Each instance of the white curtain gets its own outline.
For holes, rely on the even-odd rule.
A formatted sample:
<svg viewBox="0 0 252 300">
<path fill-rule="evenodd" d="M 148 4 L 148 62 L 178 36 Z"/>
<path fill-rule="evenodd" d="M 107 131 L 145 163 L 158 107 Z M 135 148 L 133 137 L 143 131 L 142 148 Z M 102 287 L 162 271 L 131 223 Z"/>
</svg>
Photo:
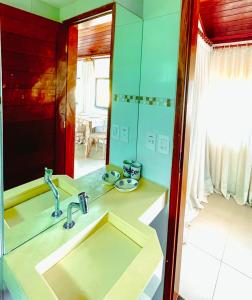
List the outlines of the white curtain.
<svg viewBox="0 0 252 300">
<path fill-rule="evenodd" d="M 206 170 L 210 176 L 207 177 L 206 188 L 209 193 L 214 191 L 220 193 L 227 198 L 231 196 L 235 199 L 237 203 L 242 205 L 247 204 L 252 205 L 252 47 L 250 46 L 215 49 L 211 53 L 210 76 L 210 88 L 209 97 L 207 103 L 207 117 L 206 121 L 207 131 L 207 149 Z"/>
<path fill-rule="evenodd" d="M 189 107 L 192 117 L 187 189 L 186 224 L 189 224 L 202 207 L 202 203 L 206 201 L 206 196 L 214 192 L 220 193 L 227 198 L 233 197 L 237 203 L 243 205 L 248 204 L 252 206 L 252 46 L 210 49 L 199 36 L 197 52 L 195 81 L 189 92 Z"/>
<path fill-rule="evenodd" d="M 76 95 L 77 103 L 76 107 L 77 113 L 81 113 L 85 112 L 90 111 L 90 107 L 92 107 L 92 103 L 94 102 L 95 94 L 95 75 L 94 64 L 93 60 L 89 59 L 91 60 L 83 60 L 78 62 L 77 77 L 77 82 Z"/>
<path fill-rule="evenodd" d="M 197 215 L 199 210 L 203 207 L 201 203 L 206 201 L 205 192 L 205 163 L 206 141 L 206 125 L 205 121 L 206 113 L 206 105 L 208 93 L 209 73 L 211 49 L 199 35 L 198 38 L 198 43 L 196 57 L 196 66 L 194 83 L 191 85 L 188 100 L 188 106 L 189 114 L 191 117 L 190 123 L 191 127 L 191 133 L 188 168 L 187 191 L 186 220 L 185 218 L 186 225 Z"/>
</svg>

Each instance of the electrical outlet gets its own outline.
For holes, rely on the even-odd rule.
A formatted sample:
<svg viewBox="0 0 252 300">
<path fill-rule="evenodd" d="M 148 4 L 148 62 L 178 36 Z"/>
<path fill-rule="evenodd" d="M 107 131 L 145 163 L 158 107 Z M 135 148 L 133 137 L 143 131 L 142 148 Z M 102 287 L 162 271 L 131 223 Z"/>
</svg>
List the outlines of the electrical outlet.
<svg viewBox="0 0 252 300">
<path fill-rule="evenodd" d="M 170 147 L 170 140 L 168 136 L 163 135 L 159 135 L 158 138 L 158 152 L 162 154 L 169 155 Z"/>
<path fill-rule="evenodd" d="M 146 148 L 152 151 L 155 151 L 156 149 L 156 134 L 152 132 L 148 132 L 146 135 Z"/>
<path fill-rule="evenodd" d="M 120 131 L 120 141 L 127 143 L 129 142 L 129 128 L 125 126 L 121 126 Z"/>
<path fill-rule="evenodd" d="M 119 125 L 115 124 L 113 124 L 111 130 L 112 128 L 111 132 L 112 131 L 111 133 L 112 139 L 116 140 L 120 140 L 119 139 L 120 128 Z"/>
</svg>

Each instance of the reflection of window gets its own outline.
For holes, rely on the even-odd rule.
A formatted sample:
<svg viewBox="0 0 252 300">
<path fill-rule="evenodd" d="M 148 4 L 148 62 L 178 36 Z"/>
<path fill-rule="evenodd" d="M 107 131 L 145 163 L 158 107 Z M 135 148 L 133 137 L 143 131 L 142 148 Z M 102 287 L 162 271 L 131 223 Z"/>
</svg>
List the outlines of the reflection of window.
<svg viewBox="0 0 252 300">
<path fill-rule="evenodd" d="M 109 79 L 107 78 L 96 78 L 96 82 L 95 99 L 95 106 L 102 108 L 108 108 L 109 106 L 109 99 L 110 95 L 109 90 Z"/>
<path fill-rule="evenodd" d="M 110 59 L 108 58 L 100 58 L 94 60 L 95 74 L 95 106 L 101 108 L 108 108 L 109 106 L 110 95 L 109 84 L 109 71 Z"/>
</svg>

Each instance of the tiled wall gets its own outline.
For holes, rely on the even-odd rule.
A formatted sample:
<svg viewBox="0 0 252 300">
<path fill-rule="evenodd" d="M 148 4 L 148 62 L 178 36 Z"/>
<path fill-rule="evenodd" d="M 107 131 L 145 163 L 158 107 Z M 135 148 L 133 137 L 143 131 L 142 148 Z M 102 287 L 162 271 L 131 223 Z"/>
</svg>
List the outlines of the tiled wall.
<svg viewBox="0 0 252 300">
<path fill-rule="evenodd" d="M 172 156 L 173 136 L 178 58 L 179 31 L 180 17 L 180 1 L 167 1 L 159 0 L 160 4 L 149 0 L 144 0 L 144 19 L 142 27 L 141 20 L 118 4 L 117 7 L 116 33 L 115 46 L 113 89 L 112 124 L 130 128 L 128 143 L 123 143 L 118 139 L 111 139 L 111 162 L 121 166 L 123 159 L 137 159 L 143 163 L 143 176 L 169 188 L 170 182 Z M 159 139 L 164 137 L 168 140 L 169 148 L 168 154 L 158 150 Z M 150 149 L 146 144 L 149 133 L 155 136 L 155 149 Z"/>
<path fill-rule="evenodd" d="M 142 36 L 142 19 L 138 17 L 117 3 L 116 23 L 114 56 L 113 67 L 113 95 L 139 95 L 140 81 L 140 68 L 141 58 Z M 124 159 L 136 159 L 137 132 L 138 122 L 138 101 L 125 102 L 118 96 L 118 101 L 112 101 L 112 116 L 111 120 L 112 126 L 111 130 L 110 153 L 110 162 L 117 165 L 121 166 Z M 119 134 L 119 138 L 113 138 L 113 126 L 115 125 L 119 126 L 119 131 L 123 130 L 125 127 L 128 128 L 129 141 L 122 141 Z"/>
<path fill-rule="evenodd" d="M 61 8 L 60 11 L 60 20 L 62 21 L 82 13 L 96 8 L 112 2 L 116 2 L 122 6 L 123 6 L 135 14 L 141 17 L 142 17 L 143 11 L 143 0 L 84 0 L 77 0 L 72 3 Z"/>
<path fill-rule="evenodd" d="M 46 3 L 39 0 L 1 0 L 1 4 L 2 3 L 30 12 L 40 16 L 48 18 L 57 21 L 61 20 L 60 19 L 60 12 L 57 8 L 47 4 Z"/>
<path fill-rule="evenodd" d="M 145 106 L 139 106 L 139 125 L 138 136 L 137 159 L 144 164 L 143 175 L 151 180 L 169 187 L 170 183 L 170 175 L 172 155 L 174 117 L 176 90 L 178 55 L 179 32 L 180 16 L 180 1 L 176 0 L 170 1 L 161 0 L 155 1 L 149 0 L 145 0 L 144 7 L 143 44 L 141 72 L 141 78 L 140 95 L 147 95 L 153 97 L 166 97 L 171 99 L 171 107 Z M 167 136 L 169 140 L 169 154 L 164 154 L 158 152 L 158 141 L 159 135 Z M 146 136 L 149 132 L 153 132 L 156 136 L 156 147 L 155 151 L 146 148 Z M 155 163 L 153 163 L 152 157 L 155 157 Z"/>
<path fill-rule="evenodd" d="M 63 21 L 70 18 L 80 14 L 94 9 L 110 3 L 112 2 L 116 2 L 120 4 L 137 15 L 141 17 L 143 16 L 143 0 L 74 0 L 69 4 L 62 6 L 58 8 L 52 5 L 50 5 L 40 0 L 1 0 L 1 4 L 2 3 L 33 13 L 56 21 Z"/>
<path fill-rule="evenodd" d="M 177 77 L 179 40 L 180 18 L 181 5 L 180 0 L 144 0 L 143 50 L 142 54 L 141 81 L 140 94 L 156 97 L 166 97 L 171 99 L 171 107 L 148 106 L 140 105 L 139 110 L 138 144 L 137 151 L 137 159 L 143 163 L 144 167 L 143 172 L 144 176 L 169 188 L 170 184 L 172 156 L 174 118 L 175 114 L 175 104 Z M 164 256 L 166 252 L 167 235 L 168 213 L 168 207 L 166 207 L 154 221 L 151 225 L 157 232 Z M 146 133 L 149 131 L 155 133 L 157 137 L 160 135 L 168 136 L 170 149 L 168 154 L 159 153 L 156 145 L 155 152 L 146 148 Z M 163 273 L 163 280 L 153 299 L 158 300 L 163 299 L 164 278 Z"/>
</svg>

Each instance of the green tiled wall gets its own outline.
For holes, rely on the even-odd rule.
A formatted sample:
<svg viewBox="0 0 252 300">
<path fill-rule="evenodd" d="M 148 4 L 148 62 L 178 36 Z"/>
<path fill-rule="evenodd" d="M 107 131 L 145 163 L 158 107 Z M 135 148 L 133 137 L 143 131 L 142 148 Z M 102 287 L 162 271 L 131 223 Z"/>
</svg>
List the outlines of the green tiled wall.
<svg viewBox="0 0 252 300">
<path fill-rule="evenodd" d="M 61 8 L 60 11 L 60 20 L 62 21 L 68 19 L 77 15 L 91 10 L 102 6 L 112 2 L 115 2 L 126 8 L 130 11 L 139 16 L 142 17 L 143 13 L 143 0 L 84 0 L 77 0 L 72 3 Z"/>
<path fill-rule="evenodd" d="M 144 16 L 143 15 L 143 0 L 76 0 L 71 3 L 60 8 L 55 7 L 44 2 L 40 0 L 1 0 L 1 4 L 2 3 L 33 13 L 56 21 L 63 21 L 70 18 L 80 14 L 94 9 L 110 3 L 112 2 L 116 2 L 120 4 L 132 12 L 140 17 Z"/>
<path fill-rule="evenodd" d="M 142 46 L 142 19 L 138 17 L 117 3 L 115 39 L 114 57 L 113 66 L 113 94 L 126 95 L 139 95 L 140 79 L 141 48 Z M 115 164 L 121 166 L 124 159 L 136 159 L 137 132 L 138 122 L 138 102 L 133 102 L 129 103 L 120 101 L 112 101 L 112 112 L 111 125 L 119 125 L 120 128 L 126 126 L 129 130 L 129 139 L 128 143 L 115 139 L 111 138 L 110 143 L 110 162 Z"/>
<path fill-rule="evenodd" d="M 166 97 L 172 99 L 173 105 L 169 110 L 155 106 L 151 107 L 139 106 L 139 118 L 137 155 L 137 159 L 142 162 L 144 166 L 143 173 L 144 176 L 156 182 L 169 187 L 170 183 L 170 176 L 172 153 L 174 117 L 174 106 L 176 94 L 177 71 L 178 63 L 179 23 L 180 25 L 180 12 L 160 16 L 153 18 L 144 20 L 143 37 L 140 95 L 147 95 L 153 97 Z M 169 155 L 160 154 L 157 150 L 154 152 L 146 148 L 145 143 L 146 136 L 149 130 L 155 133 L 168 136 L 170 140 L 170 151 Z M 150 158 L 155 156 L 155 163 Z"/>
<path fill-rule="evenodd" d="M 140 17 L 144 16 L 143 15 L 143 4 L 144 0 L 116 0 L 116 2 L 117 2 L 132 12 Z"/>
<path fill-rule="evenodd" d="M 181 8 L 181 1 L 179 0 L 155 0 L 157 1 L 149 0 L 144 0 L 144 4 L 143 13 L 144 19 L 153 18 L 161 16 L 179 12 Z"/>
<path fill-rule="evenodd" d="M 138 135 L 137 154 L 137 159 L 143 163 L 143 175 L 148 178 L 169 188 L 170 184 L 172 157 L 173 133 L 175 110 L 175 104 L 177 76 L 179 41 L 180 19 L 180 15 L 181 5 L 180 0 L 144 0 L 144 14 L 143 39 L 140 94 L 155 97 L 166 97 L 171 99 L 171 107 L 166 108 L 164 107 L 140 105 L 139 110 Z M 146 135 L 149 130 L 157 135 L 161 134 L 169 137 L 170 147 L 169 155 L 159 153 L 156 146 L 156 152 L 146 149 Z M 166 207 L 153 222 L 151 225 L 157 232 L 164 255 L 166 254 L 168 216 L 168 207 Z M 163 272 L 162 282 L 152 300 L 158 300 L 163 299 L 164 281 L 164 274 Z"/>
<path fill-rule="evenodd" d="M 43 17 L 57 21 L 59 21 L 60 20 L 59 9 L 50 5 L 46 4 L 46 3 L 39 0 L 1 0 L 1 4 L 2 3 L 30 12 Z"/>
<path fill-rule="evenodd" d="M 70 4 L 66 5 L 60 9 L 60 20 L 63 21 L 65 20 L 81 14 L 82 13 L 92 10 L 99 7 L 107 4 L 112 2 L 114 1 L 108 0 L 78 0 L 74 1 Z"/>
</svg>

